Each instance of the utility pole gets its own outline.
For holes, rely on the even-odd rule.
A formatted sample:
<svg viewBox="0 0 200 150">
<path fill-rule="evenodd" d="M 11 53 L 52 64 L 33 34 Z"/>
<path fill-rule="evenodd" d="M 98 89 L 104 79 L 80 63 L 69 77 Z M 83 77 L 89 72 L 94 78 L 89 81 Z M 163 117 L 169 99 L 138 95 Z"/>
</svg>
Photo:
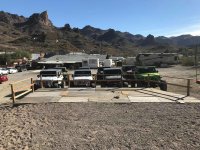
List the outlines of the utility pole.
<svg viewBox="0 0 200 150">
<path fill-rule="evenodd" d="M 196 44 L 195 53 L 195 61 L 196 75 L 196 82 L 198 79 L 197 80 L 198 73 L 198 63 L 197 56 L 198 46 Z"/>
</svg>

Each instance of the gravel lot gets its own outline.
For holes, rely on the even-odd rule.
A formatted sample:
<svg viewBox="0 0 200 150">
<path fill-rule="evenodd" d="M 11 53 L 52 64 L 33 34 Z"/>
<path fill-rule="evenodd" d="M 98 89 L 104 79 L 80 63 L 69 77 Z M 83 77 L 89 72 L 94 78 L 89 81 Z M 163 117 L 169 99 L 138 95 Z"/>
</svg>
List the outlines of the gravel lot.
<svg viewBox="0 0 200 150">
<path fill-rule="evenodd" d="M 1 117 L 0 118 L 0 149 L 6 149 L 10 150 L 19 149 L 39 149 L 43 150 L 68 149 L 114 149 L 150 149 L 154 150 L 159 149 L 181 149 L 200 149 L 200 104 L 192 104 L 158 103 L 143 103 L 121 104 L 89 103 L 52 103 L 50 104 L 25 105 L 12 108 L 0 108 Z"/>
</svg>

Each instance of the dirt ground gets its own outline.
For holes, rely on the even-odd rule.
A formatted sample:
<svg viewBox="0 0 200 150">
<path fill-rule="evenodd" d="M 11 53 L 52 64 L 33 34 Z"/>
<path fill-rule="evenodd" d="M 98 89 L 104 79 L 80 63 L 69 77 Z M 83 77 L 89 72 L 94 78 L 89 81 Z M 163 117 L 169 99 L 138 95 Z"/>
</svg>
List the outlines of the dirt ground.
<svg viewBox="0 0 200 150">
<path fill-rule="evenodd" d="M 168 68 L 158 68 L 159 73 L 163 76 L 177 77 L 175 78 L 163 77 L 163 79 L 167 81 L 169 83 L 177 84 L 186 86 L 187 84 L 187 80 L 181 79 L 175 79 L 178 78 L 185 78 L 185 79 L 189 78 L 191 79 L 190 84 L 191 82 L 190 86 L 192 87 L 190 90 L 190 95 L 196 98 L 200 99 L 200 85 L 198 84 L 196 84 L 196 71 L 194 67 L 187 67 L 178 65 Z M 177 93 L 181 94 L 186 95 L 187 91 L 188 90 L 184 87 L 181 87 L 172 85 L 168 85 L 168 91 L 171 92 Z M 200 74 L 200 69 L 199 67 L 198 72 Z M 200 75 L 198 77 L 199 81 L 200 79 Z"/>
<path fill-rule="evenodd" d="M 6 149 L 10 150 L 19 149 L 39 149 L 43 150 L 68 149 L 79 149 L 83 150 L 94 149 L 111 149 L 115 150 L 120 149 L 150 149 L 154 150 L 159 149 L 191 149 L 200 149 L 200 104 L 192 104 L 158 103 L 143 103 L 121 104 L 89 103 L 50 103 L 52 104 L 23 105 L 13 108 L 5 107 L 0 109 L 0 137 L 0 149 Z"/>
<path fill-rule="evenodd" d="M 20 80 L 22 80 L 30 78 L 36 79 L 37 74 L 38 74 L 36 70 L 36 72 L 34 71 L 27 71 L 25 72 L 19 72 L 15 74 L 9 74 L 8 77 L 8 81 L 6 82 L 2 82 L 4 83 L 0 84 L 0 101 L 8 100 L 10 98 L 11 90 L 10 84 L 11 84 Z M 30 84 L 30 79 L 24 82 L 29 82 Z M 21 83 L 20 83 L 16 86 L 21 86 Z"/>
</svg>

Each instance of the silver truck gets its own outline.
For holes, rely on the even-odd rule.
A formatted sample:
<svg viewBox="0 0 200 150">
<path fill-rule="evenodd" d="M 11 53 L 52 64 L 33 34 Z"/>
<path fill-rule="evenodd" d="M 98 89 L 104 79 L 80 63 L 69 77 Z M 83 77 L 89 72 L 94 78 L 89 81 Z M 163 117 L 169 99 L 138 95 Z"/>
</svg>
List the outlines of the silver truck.
<svg viewBox="0 0 200 150">
<path fill-rule="evenodd" d="M 45 70 L 40 71 L 40 74 L 38 75 L 36 80 L 35 83 L 36 88 L 42 87 L 49 88 L 64 88 L 64 80 L 62 79 L 64 79 L 61 68 L 60 70 L 58 69 L 47 69 Z"/>
<path fill-rule="evenodd" d="M 75 70 L 73 76 L 72 75 L 73 79 L 73 82 L 71 86 L 78 87 L 82 86 L 87 87 L 95 87 L 95 85 L 92 75 L 91 70 L 87 69 L 82 69 L 80 70 Z"/>
</svg>

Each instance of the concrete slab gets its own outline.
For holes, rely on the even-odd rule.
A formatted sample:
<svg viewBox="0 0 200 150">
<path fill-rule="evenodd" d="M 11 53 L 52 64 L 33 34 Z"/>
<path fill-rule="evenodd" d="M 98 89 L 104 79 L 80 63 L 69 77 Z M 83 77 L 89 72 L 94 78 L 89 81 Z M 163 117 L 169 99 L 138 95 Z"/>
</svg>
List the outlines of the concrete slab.
<svg viewBox="0 0 200 150">
<path fill-rule="evenodd" d="M 95 88 L 69 88 L 66 90 L 71 91 L 95 91 Z"/>
<path fill-rule="evenodd" d="M 113 88 L 96 89 L 92 88 L 80 88 L 58 89 L 52 89 L 48 88 L 50 89 L 40 89 L 36 91 L 33 93 L 31 93 L 24 98 L 18 101 L 20 103 L 37 103 L 58 102 L 94 102 L 115 103 L 120 103 L 141 102 L 167 102 L 188 103 L 200 103 L 200 100 L 197 99 L 192 97 L 187 97 L 183 95 L 179 94 L 176 94 L 171 92 L 161 91 L 157 89 L 153 89 L 149 88 L 145 89 L 139 88 L 130 89 L 126 88 L 125 89 Z"/>
<path fill-rule="evenodd" d="M 130 101 L 127 96 L 128 95 L 124 95 L 120 92 L 122 91 L 97 91 L 93 97 L 89 97 L 89 101 L 92 102 L 103 102 L 107 103 L 105 102 L 114 103 L 129 103 Z"/>
<path fill-rule="evenodd" d="M 95 89 L 91 88 L 86 89 L 88 88 L 69 88 L 68 90 L 68 94 L 66 94 L 70 97 L 86 97 L 90 96 L 95 95 Z"/>
<path fill-rule="evenodd" d="M 60 96 L 63 97 L 67 97 L 69 92 L 67 91 L 62 91 L 61 93 L 60 91 Z"/>
<path fill-rule="evenodd" d="M 129 100 L 132 102 L 173 102 L 173 101 L 166 99 L 163 98 L 163 99 L 156 97 L 151 96 L 153 97 L 148 96 L 150 97 L 148 97 L 144 96 L 146 97 L 141 97 L 143 96 L 139 97 L 128 96 Z"/>
<path fill-rule="evenodd" d="M 61 98 L 59 97 L 41 97 L 43 98 L 35 97 L 26 97 L 22 99 L 18 99 L 17 98 L 16 103 L 21 103 L 19 104 L 24 103 L 44 103 L 55 102 L 59 102 L 57 101 Z"/>
<path fill-rule="evenodd" d="M 62 98 L 57 101 L 59 102 L 88 102 L 88 98 L 86 97 L 62 97 Z"/>
<path fill-rule="evenodd" d="M 200 103 L 200 100 L 197 99 L 193 97 L 185 97 L 184 100 L 185 103 Z"/>
<path fill-rule="evenodd" d="M 25 97 L 61 97 L 60 94 L 60 92 L 56 91 L 58 92 L 37 92 L 31 93 Z"/>
</svg>

